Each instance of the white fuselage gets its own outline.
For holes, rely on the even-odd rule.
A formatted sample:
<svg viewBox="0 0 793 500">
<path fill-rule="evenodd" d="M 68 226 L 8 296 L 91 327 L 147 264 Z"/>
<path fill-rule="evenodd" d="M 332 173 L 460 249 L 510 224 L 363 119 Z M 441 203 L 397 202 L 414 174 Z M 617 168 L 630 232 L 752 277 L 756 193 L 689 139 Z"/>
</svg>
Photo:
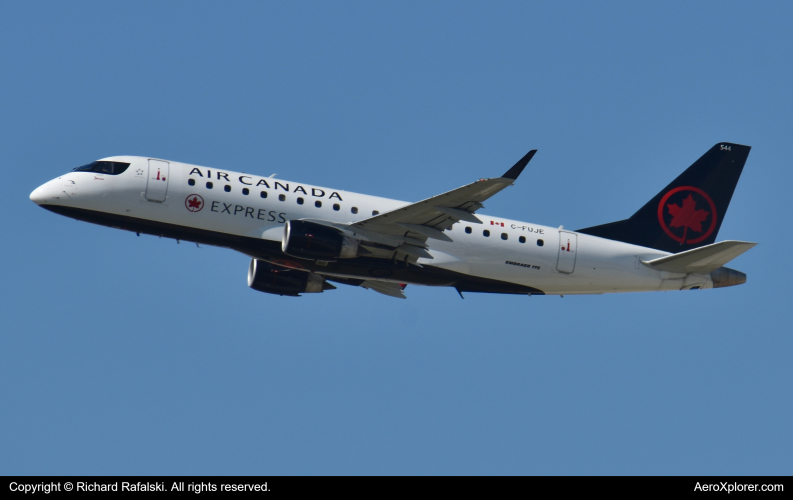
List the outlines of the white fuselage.
<svg viewBox="0 0 793 500">
<path fill-rule="evenodd" d="M 30 195 L 40 205 L 61 206 L 232 236 L 281 241 L 285 221 L 293 219 L 320 219 L 340 223 L 352 223 L 405 206 L 410 203 L 285 180 L 174 162 L 151 163 L 149 158 L 123 156 L 104 159 L 132 164 L 119 176 L 90 172 L 70 172 L 42 185 Z M 532 287 L 548 294 L 592 294 L 618 292 L 677 290 L 692 286 L 692 276 L 660 272 L 643 265 L 640 261 L 671 255 L 665 252 L 565 230 L 476 213 L 481 224 L 461 221 L 445 232 L 453 241 L 427 240 L 427 247 L 433 259 L 422 258 L 417 262 L 427 271 L 438 268 L 465 275 Z M 708 288 L 707 277 L 698 277 L 697 287 Z M 388 281 L 388 276 L 377 278 Z M 348 273 L 344 277 L 357 277 Z"/>
</svg>

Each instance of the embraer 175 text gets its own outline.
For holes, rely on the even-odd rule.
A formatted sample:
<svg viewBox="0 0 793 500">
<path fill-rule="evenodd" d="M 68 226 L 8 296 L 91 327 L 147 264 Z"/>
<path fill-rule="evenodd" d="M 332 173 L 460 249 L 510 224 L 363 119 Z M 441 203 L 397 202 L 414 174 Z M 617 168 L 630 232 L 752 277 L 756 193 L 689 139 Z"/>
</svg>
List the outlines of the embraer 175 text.
<svg viewBox="0 0 793 500">
<path fill-rule="evenodd" d="M 332 283 L 364 287 L 389 296 L 403 298 L 406 284 L 452 287 L 459 292 L 480 292 L 537 295 L 553 295 L 694 289 L 730 286 L 745 283 L 745 274 L 722 266 L 756 245 L 748 242 L 715 240 L 751 147 L 719 142 L 629 219 L 573 231 L 478 214 L 487 199 L 514 183 L 537 150 L 530 151 L 501 177 L 483 179 L 414 204 L 278 179 L 143 157 L 117 156 L 92 162 L 46 183 L 30 193 L 31 200 L 50 211 L 76 219 L 125 230 L 234 249 L 252 257 L 248 273 L 248 285 L 257 291 L 294 296 L 337 288 Z"/>
</svg>

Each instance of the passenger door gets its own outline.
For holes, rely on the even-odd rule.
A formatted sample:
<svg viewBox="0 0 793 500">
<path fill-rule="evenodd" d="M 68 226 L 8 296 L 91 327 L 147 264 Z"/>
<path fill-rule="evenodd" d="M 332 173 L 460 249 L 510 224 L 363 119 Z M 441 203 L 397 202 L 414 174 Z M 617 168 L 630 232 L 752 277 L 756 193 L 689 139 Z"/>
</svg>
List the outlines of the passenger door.
<svg viewBox="0 0 793 500">
<path fill-rule="evenodd" d="M 162 202 L 166 200 L 168 186 L 169 172 L 169 162 L 150 159 L 148 161 L 148 174 L 146 190 L 146 199 L 155 202 Z"/>
<path fill-rule="evenodd" d="M 575 267 L 577 248 L 577 235 L 578 234 L 566 231 L 559 231 L 559 247 L 560 247 L 557 264 L 557 271 L 568 274 L 573 273 Z"/>
</svg>

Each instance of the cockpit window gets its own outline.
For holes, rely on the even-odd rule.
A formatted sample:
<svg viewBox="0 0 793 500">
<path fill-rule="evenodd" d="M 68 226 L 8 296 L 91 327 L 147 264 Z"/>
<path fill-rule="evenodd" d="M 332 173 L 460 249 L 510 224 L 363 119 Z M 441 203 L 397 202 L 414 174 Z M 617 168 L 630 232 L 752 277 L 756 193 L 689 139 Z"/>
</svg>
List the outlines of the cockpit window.
<svg viewBox="0 0 793 500">
<path fill-rule="evenodd" d="M 93 162 L 73 169 L 73 171 L 81 171 L 101 173 L 112 175 L 117 175 L 123 173 L 130 165 L 130 163 L 103 161 L 95 161 Z"/>
</svg>

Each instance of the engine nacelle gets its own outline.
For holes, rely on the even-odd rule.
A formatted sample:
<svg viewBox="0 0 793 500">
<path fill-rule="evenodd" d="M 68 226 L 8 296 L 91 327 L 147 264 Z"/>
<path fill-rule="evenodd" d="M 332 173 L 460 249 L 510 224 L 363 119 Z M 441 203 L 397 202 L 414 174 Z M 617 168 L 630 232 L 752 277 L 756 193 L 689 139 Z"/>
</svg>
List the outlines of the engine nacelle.
<svg viewBox="0 0 793 500">
<path fill-rule="evenodd" d="M 284 236 L 282 242 L 282 251 L 288 255 L 304 259 L 327 261 L 342 258 L 354 258 L 358 255 L 359 241 L 334 228 L 311 222 L 298 220 L 291 220 L 286 223 Z"/>
<path fill-rule="evenodd" d="M 710 274 L 713 283 L 713 287 L 716 288 L 739 285 L 745 283 L 747 276 L 742 272 L 731 269 L 731 268 L 722 267 L 717 269 Z"/>
<path fill-rule="evenodd" d="M 248 286 L 258 291 L 280 295 L 297 296 L 301 293 L 319 293 L 329 289 L 336 289 L 333 285 L 327 283 L 323 277 L 313 273 L 278 266 L 256 259 L 252 259 L 248 271 Z"/>
</svg>

